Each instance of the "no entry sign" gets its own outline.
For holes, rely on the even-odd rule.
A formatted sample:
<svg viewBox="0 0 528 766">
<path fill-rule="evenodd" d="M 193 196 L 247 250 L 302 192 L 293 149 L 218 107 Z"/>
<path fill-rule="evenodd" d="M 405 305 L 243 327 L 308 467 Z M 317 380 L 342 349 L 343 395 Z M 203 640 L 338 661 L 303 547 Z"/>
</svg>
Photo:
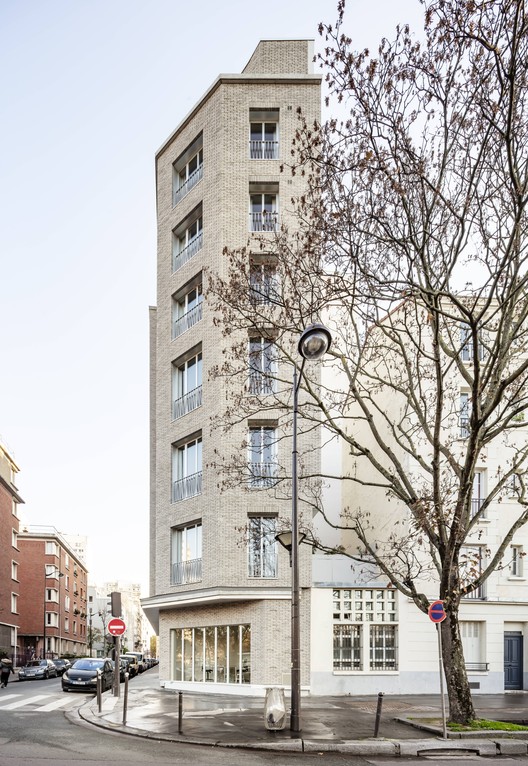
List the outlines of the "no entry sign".
<svg viewBox="0 0 528 766">
<path fill-rule="evenodd" d="M 126 627 L 124 621 L 118 618 L 113 618 L 108 624 L 108 629 L 109 633 L 113 636 L 119 636 L 125 633 Z"/>
<path fill-rule="evenodd" d="M 446 617 L 445 609 L 444 608 L 444 604 L 442 600 L 436 600 L 430 604 L 428 610 L 428 614 L 431 621 L 435 623 L 439 623 L 443 621 Z"/>
</svg>

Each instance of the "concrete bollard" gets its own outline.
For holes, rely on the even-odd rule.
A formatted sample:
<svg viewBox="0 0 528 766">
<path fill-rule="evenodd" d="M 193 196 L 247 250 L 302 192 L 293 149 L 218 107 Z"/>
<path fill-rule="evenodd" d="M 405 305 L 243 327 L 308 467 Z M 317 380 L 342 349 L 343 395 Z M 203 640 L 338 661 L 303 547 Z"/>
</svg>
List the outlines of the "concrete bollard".
<svg viewBox="0 0 528 766">
<path fill-rule="evenodd" d="M 379 691 L 378 695 L 377 708 L 376 714 L 374 734 L 374 738 L 378 737 L 380 722 L 382 709 L 382 705 L 384 693 Z"/>
</svg>

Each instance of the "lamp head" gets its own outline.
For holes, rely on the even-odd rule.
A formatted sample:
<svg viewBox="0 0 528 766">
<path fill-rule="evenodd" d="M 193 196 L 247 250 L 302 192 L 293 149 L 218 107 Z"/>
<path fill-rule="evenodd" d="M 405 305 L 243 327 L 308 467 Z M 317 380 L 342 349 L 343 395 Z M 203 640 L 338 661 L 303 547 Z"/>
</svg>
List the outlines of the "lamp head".
<svg viewBox="0 0 528 766">
<path fill-rule="evenodd" d="M 299 354 L 305 359 L 309 361 L 315 361 L 321 359 L 329 349 L 332 341 L 331 333 L 324 325 L 317 323 L 309 326 L 304 330 L 299 339 L 298 346 Z"/>
</svg>

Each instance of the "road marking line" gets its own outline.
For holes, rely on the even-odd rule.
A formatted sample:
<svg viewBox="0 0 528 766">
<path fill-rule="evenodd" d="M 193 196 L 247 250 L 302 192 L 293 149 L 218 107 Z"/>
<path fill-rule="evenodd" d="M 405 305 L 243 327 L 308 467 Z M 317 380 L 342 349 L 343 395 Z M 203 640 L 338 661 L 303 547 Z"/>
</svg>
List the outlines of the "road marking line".
<svg viewBox="0 0 528 766">
<path fill-rule="evenodd" d="M 44 695 L 38 695 L 34 697 L 26 698 L 10 704 L 0 706 L 0 710 L 11 710 L 19 708 L 28 705 L 34 704 L 34 703 L 44 699 L 47 699 L 52 695 L 46 694 Z"/>
<path fill-rule="evenodd" d="M 65 706 L 74 702 L 71 696 L 65 696 L 65 697 L 54 701 L 37 709 L 36 712 L 45 712 L 52 711 Z"/>
</svg>

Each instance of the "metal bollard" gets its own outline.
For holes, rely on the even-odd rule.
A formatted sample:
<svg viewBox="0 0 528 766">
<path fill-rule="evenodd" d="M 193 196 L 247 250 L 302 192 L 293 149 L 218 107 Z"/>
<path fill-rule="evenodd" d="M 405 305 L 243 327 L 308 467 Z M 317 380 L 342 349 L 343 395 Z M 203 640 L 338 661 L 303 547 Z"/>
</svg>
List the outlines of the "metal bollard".
<svg viewBox="0 0 528 766">
<path fill-rule="evenodd" d="M 97 668 L 96 683 L 96 694 L 97 696 L 98 710 L 100 714 L 102 710 L 102 680 L 101 671 Z"/>
<path fill-rule="evenodd" d="M 178 733 L 180 734 L 184 733 L 182 731 L 183 705 L 183 695 L 182 691 L 178 691 Z"/>
<path fill-rule="evenodd" d="M 129 672 L 125 672 L 124 688 L 123 707 L 123 720 L 122 722 L 124 726 L 126 725 L 127 715 L 128 693 Z"/>
<path fill-rule="evenodd" d="M 379 691 L 378 696 L 377 707 L 375 724 L 374 735 L 375 738 L 378 737 L 379 728 L 382 709 L 382 705 L 384 693 Z"/>
</svg>

